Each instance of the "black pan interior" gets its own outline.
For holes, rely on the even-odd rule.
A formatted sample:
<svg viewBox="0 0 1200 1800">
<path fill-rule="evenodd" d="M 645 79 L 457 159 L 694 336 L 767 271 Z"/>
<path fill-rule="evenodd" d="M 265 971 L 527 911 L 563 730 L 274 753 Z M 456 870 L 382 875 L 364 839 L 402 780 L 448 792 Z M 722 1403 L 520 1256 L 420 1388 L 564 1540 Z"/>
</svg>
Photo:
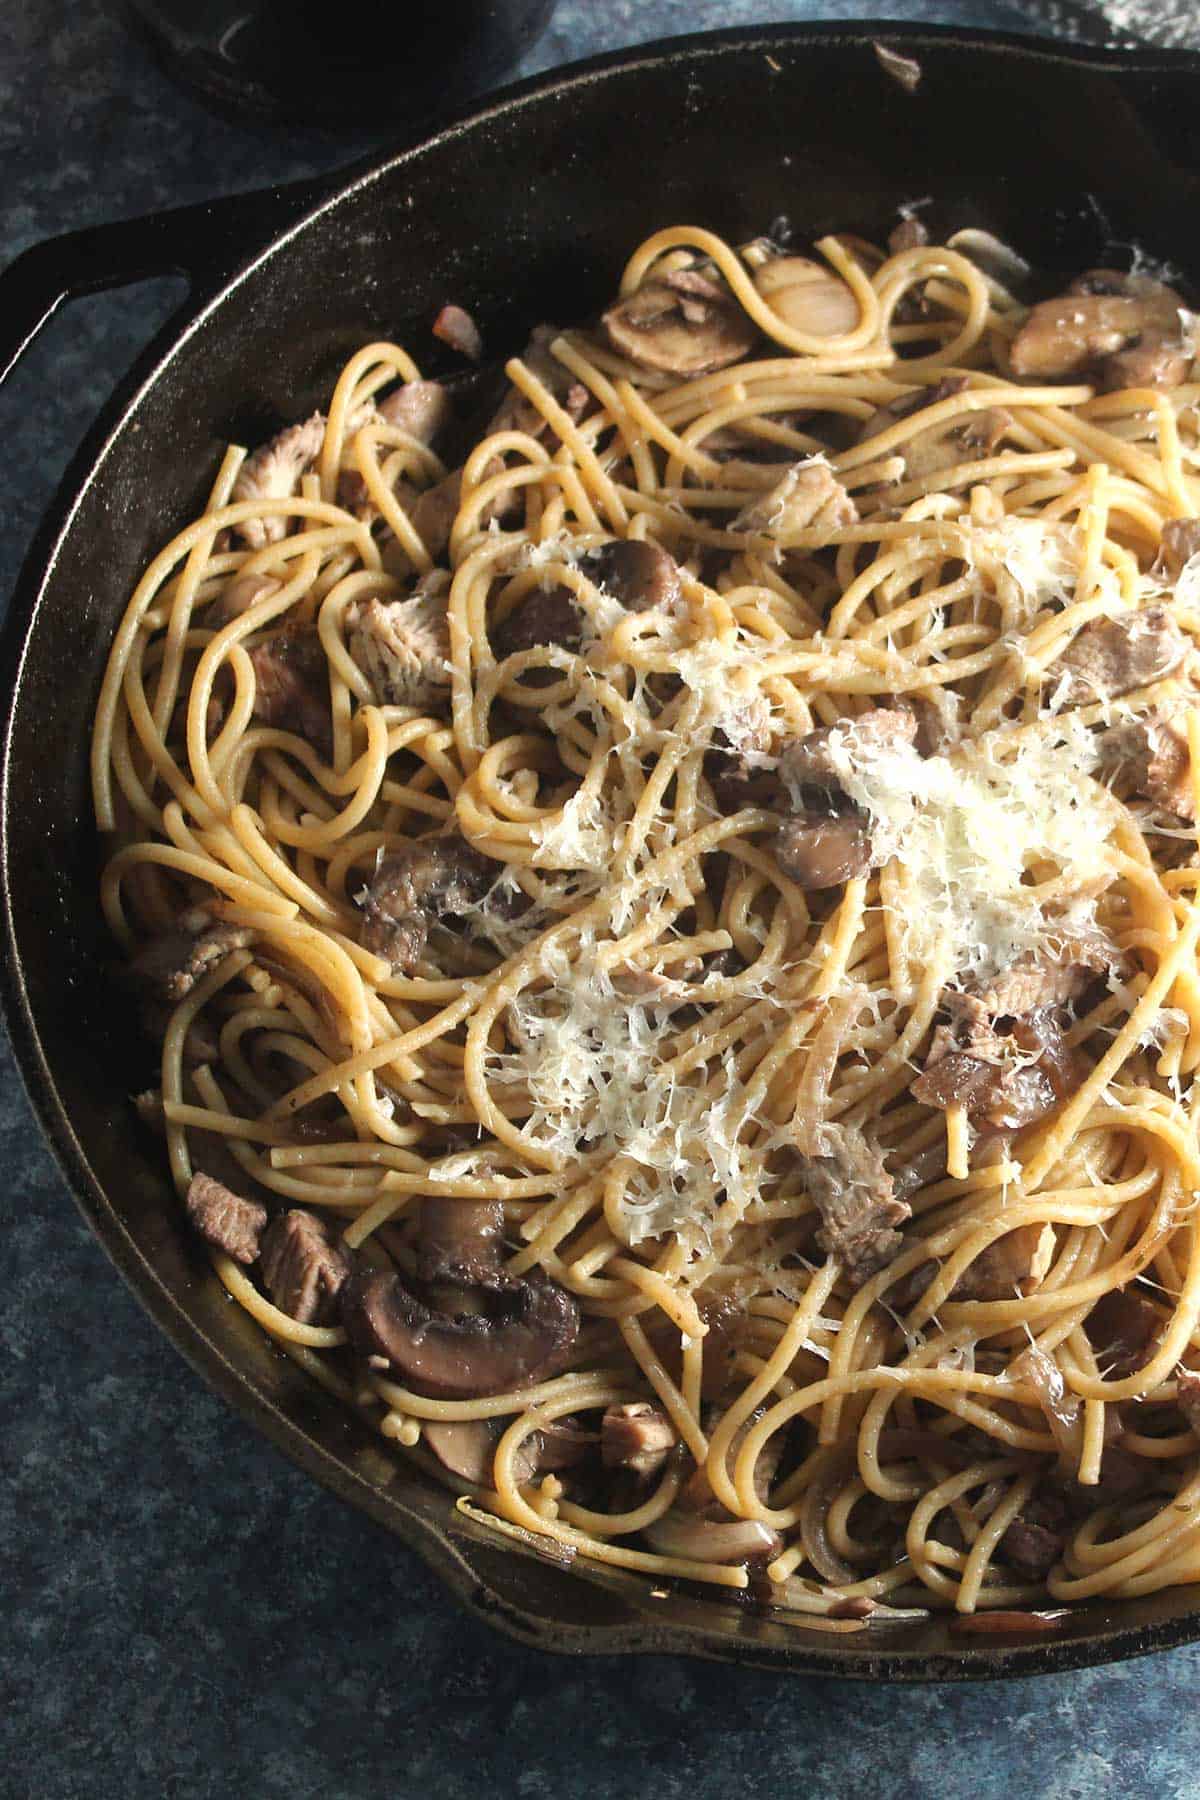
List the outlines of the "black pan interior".
<svg viewBox="0 0 1200 1800">
<path fill-rule="evenodd" d="M 90 718 L 109 641 L 127 596 L 146 561 L 200 506 L 225 441 L 250 442 L 322 402 L 343 359 L 372 337 L 397 337 L 431 374 L 449 372 L 452 359 L 429 335 L 430 320 L 447 299 L 470 306 L 495 357 L 517 351 L 532 323 L 583 319 L 611 294 L 628 251 L 656 227 L 683 220 L 742 239 L 786 215 L 799 241 L 838 227 L 883 236 L 901 204 L 928 197 L 935 232 L 982 224 L 1015 244 L 1051 278 L 1138 248 L 1200 286 L 1200 250 L 1194 230 L 1200 162 L 1200 74 L 1194 61 L 1058 53 L 1011 41 L 879 29 L 923 67 L 915 94 L 882 70 L 866 31 L 781 30 L 684 42 L 537 84 L 357 180 L 295 229 L 288 194 L 279 197 L 279 239 L 192 322 L 95 432 L 26 570 L 5 640 L 11 702 L 3 776 L 2 859 L 10 933 L 5 981 L 14 1036 L 29 1088 L 82 1206 L 122 1271 L 180 1347 L 295 1458 L 410 1541 L 470 1603 L 527 1640 L 567 1650 L 678 1649 L 799 1669 L 902 1679 L 1023 1672 L 1104 1660 L 1200 1635 L 1200 1595 L 1189 1589 L 1080 1613 L 1050 1638 L 955 1639 L 940 1622 L 823 1639 L 731 1603 L 681 1594 L 652 1599 L 635 1579 L 562 1570 L 456 1522 L 447 1497 L 395 1459 L 265 1342 L 217 1286 L 185 1234 L 157 1153 L 135 1124 L 128 1100 L 151 1068 L 108 974 L 110 955 L 94 898 L 98 854 L 85 785 Z"/>
</svg>

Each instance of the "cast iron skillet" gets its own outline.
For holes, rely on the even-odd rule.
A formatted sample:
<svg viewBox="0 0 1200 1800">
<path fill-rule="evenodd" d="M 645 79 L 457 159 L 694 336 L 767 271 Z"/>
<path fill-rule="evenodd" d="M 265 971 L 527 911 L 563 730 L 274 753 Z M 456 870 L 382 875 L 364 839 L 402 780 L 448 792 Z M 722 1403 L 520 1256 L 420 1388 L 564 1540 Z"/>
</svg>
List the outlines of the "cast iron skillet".
<svg viewBox="0 0 1200 1800">
<path fill-rule="evenodd" d="M 28 251 L 0 282 L 0 368 L 5 369 L 64 297 L 170 270 L 188 274 L 193 293 L 92 430 L 27 560 L 0 648 L 7 701 L 0 768 L 0 882 L 7 939 L 2 990 L 18 1059 L 37 1113 L 85 1217 L 152 1317 L 209 1381 L 302 1467 L 395 1532 L 477 1613 L 527 1643 L 568 1652 L 678 1651 L 790 1670 L 903 1681 L 1037 1672 L 1114 1660 L 1200 1637 L 1200 1591 L 1192 1588 L 1080 1611 L 1052 1635 L 961 1639 L 941 1621 L 823 1637 L 727 1600 L 680 1592 L 652 1594 L 640 1579 L 578 1565 L 569 1573 L 459 1520 L 445 1494 L 391 1453 L 285 1358 L 225 1296 L 185 1229 L 161 1160 L 135 1124 L 128 1100 L 148 1062 L 103 974 L 110 957 L 96 903 L 97 850 L 85 784 L 89 721 L 112 631 L 145 562 L 199 507 L 225 441 L 248 442 L 315 407 L 350 351 L 374 337 L 395 336 L 438 372 L 428 323 L 446 298 L 470 304 L 493 351 L 512 353 L 535 321 L 581 319 L 611 294 L 626 254 L 648 232 L 670 221 L 704 223 L 739 241 L 786 212 L 801 238 L 839 227 L 882 236 L 902 201 L 933 194 L 939 230 L 973 221 L 997 230 L 1050 272 L 1078 270 L 1135 241 L 1200 285 L 1200 245 L 1186 223 L 1200 207 L 1200 57 L 1036 47 L 1024 39 L 869 26 L 769 28 L 673 41 L 538 79 L 353 175 L 77 233 Z M 915 96 L 882 71 L 871 46 L 877 37 L 922 63 Z"/>
</svg>

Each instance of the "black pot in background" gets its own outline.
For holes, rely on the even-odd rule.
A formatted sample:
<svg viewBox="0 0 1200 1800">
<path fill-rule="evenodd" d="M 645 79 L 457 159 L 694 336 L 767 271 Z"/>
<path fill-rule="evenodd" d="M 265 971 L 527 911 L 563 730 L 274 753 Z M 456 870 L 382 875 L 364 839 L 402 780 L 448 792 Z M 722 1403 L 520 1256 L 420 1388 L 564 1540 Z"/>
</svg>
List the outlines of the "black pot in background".
<svg viewBox="0 0 1200 1800">
<path fill-rule="evenodd" d="M 348 10 L 320 0 L 125 0 L 124 12 L 145 29 L 172 73 L 223 111 L 302 124 L 357 124 L 394 121 L 398 127 L 482 92 L 509 70 L 541 35 L 557 0 L 356 0 Z"/>
</svg>

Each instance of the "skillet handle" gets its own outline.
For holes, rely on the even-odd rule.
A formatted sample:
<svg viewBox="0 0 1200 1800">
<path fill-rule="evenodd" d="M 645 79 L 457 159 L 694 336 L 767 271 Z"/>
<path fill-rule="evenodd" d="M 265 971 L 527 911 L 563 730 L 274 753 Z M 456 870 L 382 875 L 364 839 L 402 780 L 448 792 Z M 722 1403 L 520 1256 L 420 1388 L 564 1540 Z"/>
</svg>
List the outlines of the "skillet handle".
<svg viewBox="0 0 1200 1800">
<path fill-rule="evenodd" d="M 341 175 L 308 181 L 74 231 L 30 246 L 0 273 L 0 383 L 5 380 L 33 339 L 65 300 L 166 274 L 181 274 L 188 280 L 190 303 L 221 285 L 258 248 L 345 178 Z"/>
</svg>

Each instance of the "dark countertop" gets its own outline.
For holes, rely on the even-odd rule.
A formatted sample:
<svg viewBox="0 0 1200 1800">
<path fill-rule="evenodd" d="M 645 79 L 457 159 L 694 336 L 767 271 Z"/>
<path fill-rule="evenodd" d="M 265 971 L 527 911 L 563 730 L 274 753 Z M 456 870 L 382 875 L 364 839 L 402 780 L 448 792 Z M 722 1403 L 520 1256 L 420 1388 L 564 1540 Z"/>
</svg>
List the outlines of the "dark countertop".
<svg viewBox="0 0 1200 1800">
<path fill-rule="evenodd" d="M 602 1794 L 843 1796 L 1075 1797 L 1197 1795 L 1199 1649 L 1036 1682 L 900 1690 L 798 1681 L 679 1660 L 562 1660 L 516 1647 L 460 1613 L 410 1553 L 300 1475 L 220 1404 L 150 1325 L 86 1231 L 37 1132 L 6 1047 L 0 1042 L 0 1148 L 8 1267 L 0 1394 L 0 1560 L 8 1606 L 0 1654 L 0 1794 L 52 1800 L 159 1800 L 160 1796 L 333 1797 Z M 63 229 L 330 169 L 365 152 L 373 136 L 230 126 L 176 91 L 107 6 L 24 0 L 0 16 L 0 261 Z M 170 282 L 72 305 L 46 331 L 2 397 L 9 454 L 1 476 L 0 594 L 7 596 L 26 543 L 82 430 L 176 295 Z M 804 5 L 566 0 L 523 74 L 595 50 L 688 29 L 812 14 Z M 890 8 L 847 1 L 825 16 L 892 14 L 973 24 L 1014 23 L 1000 0 L 894 0 Z"/>
</svg>

